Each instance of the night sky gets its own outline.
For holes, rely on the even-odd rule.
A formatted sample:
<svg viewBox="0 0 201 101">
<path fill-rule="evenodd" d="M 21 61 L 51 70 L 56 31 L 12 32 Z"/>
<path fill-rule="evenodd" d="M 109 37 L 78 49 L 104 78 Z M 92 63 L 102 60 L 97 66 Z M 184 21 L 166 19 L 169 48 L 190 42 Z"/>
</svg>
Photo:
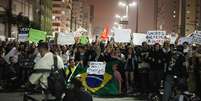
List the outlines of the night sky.
<svg viewBox="0 0 201 101">
<path fill-rule="evenodd" d="M 122 7 L 118 6 L 118 2 L 121 0 L 88 0 L 88 3 L 95 6 L 95 19 L 94 24 L 95 22 L 95 27 L 104 27 L 104 25 L 109 24 L 110 28 L 112 26 L 115 21 L 117 21 L 119 20 L 114 17 L 116 15 L 114 14 L 125 15 L 125 7 Z M 138 0 L 140 1 L 139 10 L 139 32 L 145 32 L 149 30 L 153 30 L 154 28 L 154 0 Z M 129 10 L 129 23 L 128 27 L 135 31 L 136 19 L 136 7 L 130 7 Z M 129 0 L 129 2 L 136 1 L 134 0 Z"/>
</svg>

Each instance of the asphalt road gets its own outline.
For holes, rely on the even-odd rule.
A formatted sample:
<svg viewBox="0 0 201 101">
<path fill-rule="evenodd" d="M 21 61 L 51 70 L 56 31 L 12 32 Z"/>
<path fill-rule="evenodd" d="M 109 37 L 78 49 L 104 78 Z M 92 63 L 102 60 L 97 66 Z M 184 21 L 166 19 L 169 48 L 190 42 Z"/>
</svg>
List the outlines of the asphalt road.
<svg viewBox="0 0 201 101">
<path fill-rule="evenodd" d="M 0 93 L 0 101 L 23 101 L 23 93 Z M 128 97 L 114 98 L 105 98 L 93 97 L 93 100 L 96 101 L 145 101 L 143 100 L 137 100 L 133 97 Z M 39 97 L 38 97 L 39 99 L 41 98 Z"/>
</svg>

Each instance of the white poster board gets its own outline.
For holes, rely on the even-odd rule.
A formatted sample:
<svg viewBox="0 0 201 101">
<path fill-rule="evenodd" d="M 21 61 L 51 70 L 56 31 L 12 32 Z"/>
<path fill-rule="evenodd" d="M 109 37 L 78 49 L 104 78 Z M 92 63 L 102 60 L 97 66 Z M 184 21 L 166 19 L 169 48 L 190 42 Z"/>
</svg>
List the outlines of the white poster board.
<svg viewBox="0 0 201 101">
<path fill-rule="evenodd" d="M 87 68 L 87 73 L 90 74 L 103 75 L 105 74 L 105 71 L 106 63 L 102 62 L 90 62 L 89 64 L 89 68 Z"/>
<path fill-rule="evenodd" d="M 133 41 L 134 45 L 142 45 L 142 42 L 146 42 L 147 41 L 146 36 L 146 34 L 142 33 L 133 33 Z"/>
<path fill-rule="evenodd" d="M 88 31 L 82 27 L 80 27 L 73 33 L 74 35 L 74 37 L 80 37 L 83 33 L 87 33 Z"/>
<path fill-rule="evenodd" d="M 9 58 L 12 57 L 14 57 L 19 58 L 17 57 L 18 53 L 17 55 L 18 52 L 16 48 L 17 47 L 12 48 L 8 53 L 9 54 L 7 54 L 3 57 L 6 62 L 10 64 Z"/>
<path fill-rule="evenodd" d="M 180 37 L 178 41 L 178 45 L 182 45 L 184 42 L 188 42 L 190 45 L 192 42 L 192 38 L 190 37 Z"/>
<path fill-rule="evenodd" d="M 170 44 L 175 44 L 178 37 L 177 35 L 171 35 L 170 38 Z"/>
<path fill-rule="evenodd" d="M 0 39 L 1 41 L 5 41 L 6 39 L 6 37 L 2 35 L 0 35 Z"/>
<path fill-rule="evenodd" d="M 71 45 L 75 43 L 74 36 L 74 34 L 72 33 L 59 33 L 58 36 L 57 43 L 60 45 Z"/>
<path fill-rule="evenodd" d="M 162 45 L 166 39 L 166 31 L 148 31 L 147 34 L 147 43 L 151 45 L 156 44 L 154 43 L 158 43 Z"/>
<path fill-rule="evenodd" d="M 192 34 L 191 39 L 192 37 L 192 43 L 196 44 L 200 44 L 201 46 L 201 31 L 196 31 Z"/>
<path fill-rule="evenodd" d="M 23 42 L 28 41 L 28 34 L 19 34 L 18 39 L 19 42 Z"/>
<path fill-rule="evenodd" d="M 131 38 L 131 29 L 119 29 L 115 28 L 114 31 L 114 41 L 117 42 L 130 42 Z"/>
</svg>

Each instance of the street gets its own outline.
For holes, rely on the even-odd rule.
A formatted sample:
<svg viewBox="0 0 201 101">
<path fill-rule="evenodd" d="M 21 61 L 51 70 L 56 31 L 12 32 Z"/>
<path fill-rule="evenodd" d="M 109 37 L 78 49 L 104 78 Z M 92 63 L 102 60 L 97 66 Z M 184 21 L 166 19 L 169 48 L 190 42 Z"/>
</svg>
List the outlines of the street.
<svg viewBox="0 0 201 101">
<path fill-rule="evenodd" d="M 0 100 L 3 101 L 23 101 L 23 93 L 0 93 Z M 132 97 L 128 97 L 114 98 L 105 98 L 93 97 L 93 100 L 96 101 L 146 101 L 144 100 L 136 100 L 136 99 Z M 38 98 L 40 99 L 39 96 Z"/>
</svg>

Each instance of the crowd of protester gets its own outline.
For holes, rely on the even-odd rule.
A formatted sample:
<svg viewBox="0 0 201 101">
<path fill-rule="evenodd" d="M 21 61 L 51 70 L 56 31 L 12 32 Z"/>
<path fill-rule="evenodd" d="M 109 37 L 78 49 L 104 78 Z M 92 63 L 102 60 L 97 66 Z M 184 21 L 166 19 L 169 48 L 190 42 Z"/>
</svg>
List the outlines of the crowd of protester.
<svg viewBox="0 0 201 101">
<path fill-rule="evenodd" d="M 178 78 L 177 88 L 181 91 L 190 91 L 195 93 L 196 95 L 201 96 L 201 45 L 191 45 L 186 42 L 181 45 L 170 44 L 168 41 L 161 45 L 157 43 L 153 45 L 149 45 L 144 41 L 141 46 L 135 46 L 131 43 L 126 43 L 128 44 L 109 42 L 107 43 L 95 42 L 85 45 L 78 44 L 70 45 L 58 45 L 52 42 L 49 42 L 49 47 L 51 52 L 60 56 L 63 60 L 64 64 L 67 64 L 69 60 L 74 59 L 75 63 L 80 63 L 83 67 L 88 68 L 88 61 L 97 61 L 106 62 L 119 61 L 117 64 L 113 65 L 114 77 L 119 85 L 120 90 L 119 91 L 120 94 L 126 94 L 139 92 L 142 95 L 147 95 L 150 93 L 156 92 L 157 93 L 162 85 L 171 86 L 173 85 L 169 82 L 172 82 L 170 75 Z M 0 41 L 0 84 L 3 88 L 10 89 L 18 88 L 23 87 L 28 80 L 29 75 L 30 75 L 34 65 L 38 60 L 37 60 L 40 56 L 37 49 L 36 44 L 31 44 L 27 42 L 19 43 L 16 41 Z M 14 48 L 16 49 L 16 53 L 6 61 L 4 57 Z M 169 90 L 168 87 L 164 87 L 164 90 Z"/>
</svg>

